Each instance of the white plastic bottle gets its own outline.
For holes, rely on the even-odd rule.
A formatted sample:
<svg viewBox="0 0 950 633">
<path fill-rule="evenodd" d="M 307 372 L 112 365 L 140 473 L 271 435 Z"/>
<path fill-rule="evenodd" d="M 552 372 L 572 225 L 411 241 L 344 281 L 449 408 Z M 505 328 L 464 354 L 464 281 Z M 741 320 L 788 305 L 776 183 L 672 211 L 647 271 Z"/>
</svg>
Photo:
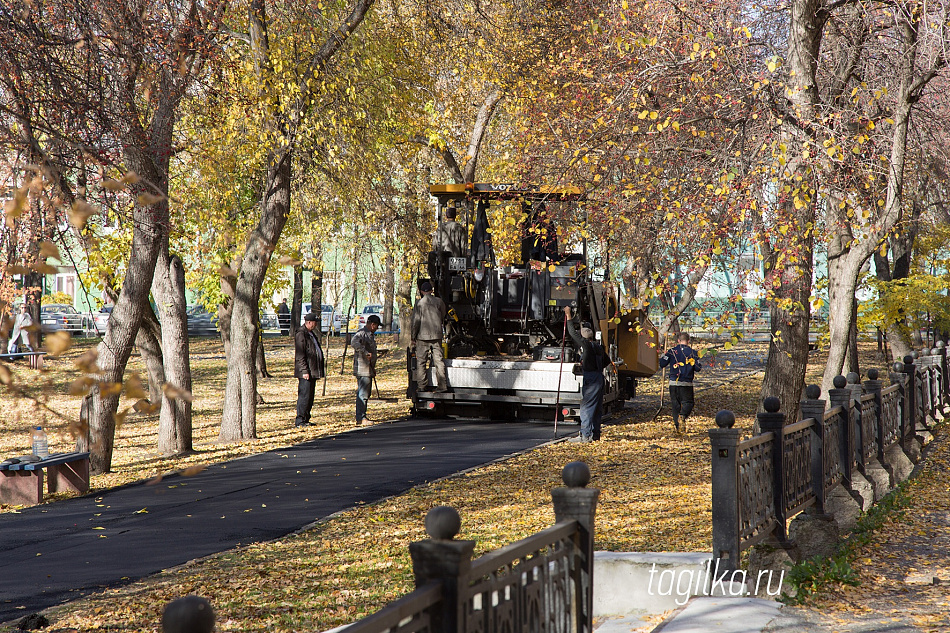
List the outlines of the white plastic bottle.
<svg viewBox="0 0 950 633">
<path fill-rule="evenodd" d="M 47 435 L 41 426 L 35 426 L 32 431 L 32 451 L 34 455 L 43 459 L 47 458 L 49 456 Z"/>
</svg>

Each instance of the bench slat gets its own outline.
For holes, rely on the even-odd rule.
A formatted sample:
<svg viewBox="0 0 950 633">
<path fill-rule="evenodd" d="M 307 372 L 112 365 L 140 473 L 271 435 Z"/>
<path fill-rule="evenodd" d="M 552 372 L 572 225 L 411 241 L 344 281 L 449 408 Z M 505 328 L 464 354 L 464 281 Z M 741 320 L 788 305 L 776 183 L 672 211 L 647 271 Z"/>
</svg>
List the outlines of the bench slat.
<svg viewBox="0 0 950 633">
<path fill-rule="evenodd" d="M 66 453 L 54 454 L 38 462 L 0 465 L 0 470 L 39 470 L 50 466 L 54 466 L 89 458 L 89 452 L 74 452 L 72 453 Z"/>
</svg>

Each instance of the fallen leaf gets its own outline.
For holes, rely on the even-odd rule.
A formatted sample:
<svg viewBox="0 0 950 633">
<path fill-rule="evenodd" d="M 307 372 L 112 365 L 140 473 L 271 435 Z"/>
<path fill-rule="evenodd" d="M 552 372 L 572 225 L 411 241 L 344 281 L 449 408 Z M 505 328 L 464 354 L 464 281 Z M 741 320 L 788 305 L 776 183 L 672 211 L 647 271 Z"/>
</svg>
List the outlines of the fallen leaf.
<svg viewBox="0 0 950 633">
<path fill-rule="evenodd" d="M 96 211 L 93 207 L 84 201 L 80 200 L 76 200 L 67 213 L 69 223 L 75 228 L 80 230 L 85 227 L 89 217 Z"/>
<path fill-rule="evenodd" d="M 70 333 L 65 331 L 59 331 L 53 333 L 46 337 L 45 342 L 45 347 L 48 353 L 53 356 L 59 356 L 68 350 L 72 345 L 72 337 Z"/>
</svg>

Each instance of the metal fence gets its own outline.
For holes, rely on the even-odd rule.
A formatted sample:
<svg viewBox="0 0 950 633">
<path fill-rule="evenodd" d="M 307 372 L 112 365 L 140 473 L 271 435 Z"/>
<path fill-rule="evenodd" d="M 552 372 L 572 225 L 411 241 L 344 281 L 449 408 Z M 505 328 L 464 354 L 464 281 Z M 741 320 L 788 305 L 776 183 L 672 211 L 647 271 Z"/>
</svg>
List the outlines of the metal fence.
<svg viewBox="0 0 950 633">
<path fill-rule="evenodd" d="M 509 633 L 516 631 L 527 633 L 592 633 L 593 529 L 598 490 L 586 488 L 591 473 L 584 462 L 570 462 L 561 473 L 566 487 L 552 490 L 556 524 L 529 537 L 472 560 L 475 542 L 454 540 L 462 522 L 454 508 L 443 506 L 431 509 L 425 520 L 426 531 L 432 538 L 410 544 L 416 589 L 377 612 L 347 627 L 345 633 Z"/>
<path fill-rule="evenodd" d="M 760 433 L 744 440 L 734 427 L 735 417 L 730 411 L 721 411 L 716 417 L 717 428 L 711 429 L 713 549 L 721 570 L 737 570 L 741 551 L 771 537 L 782 543 L 787 541 L 788 520 L 811 505 L 821 515 L 830 492 L 839 484 L 851 485 L 857 472 L 863 475 L 884 463 L 886 451 L 899 444 L 904 447 L 913 441 L 918 430 L 927 430 L 949 404 L 947 349 L 942 343 L 924 354 L 905 357 L 904 363 L 895 363 L 888 387 L 884 387 L 877 370 L 868 370 L 868 380 L 858 384 L 858 374 L 836 377 L 828 395 L 829 410 L 818 386 L 807 386 L 805 399 L 801 404 L 802 420 L 788 423 L 777 398 L 765 398 L 764 412 L 757 415 Z"/>
</svg>

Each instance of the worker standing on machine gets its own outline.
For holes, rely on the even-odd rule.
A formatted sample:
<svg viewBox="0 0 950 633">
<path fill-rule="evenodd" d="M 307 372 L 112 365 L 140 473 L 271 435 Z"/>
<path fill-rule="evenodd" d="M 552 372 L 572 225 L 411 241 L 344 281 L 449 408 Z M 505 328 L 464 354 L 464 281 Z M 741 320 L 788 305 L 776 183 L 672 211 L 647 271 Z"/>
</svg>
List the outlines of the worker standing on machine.
<svg viewBox="0 0 950 633">
<path fill-rule="evenodd" d="M 431 390 L 428 380 L 427 361 L 431 362 L 431 366 L 435 370 L 437 384 L 435 392 L 447 392 L 446 375 L 442 349 L 443 325 L 447 312 L 446 304 L 441 299 L 433 295 L 433 285 L 428 281 L 424 281 L 420 288 L 422 296 L 415 304 L 412 315 L 411 332 L 411 346 L 415 349 L 416 361 L 416 370 L 415 379 L 418 392 Z"/>
<path fill-rule="evenodd" d="M 438 225 L 433 238 L 432 250 L 439 254 L 447 251 L 451 257 L 461 257 L 466 256 L 466 245 L 467 237 L 465 227 L 456 221 L 457 213 L 455 207 L 447 207 L 444 212 L 444 221 Z"/>
<path fill-rule="evenodd" d="M 457 210 L 453 207 L 447 207 L 444 212 L 444 219 L 437 227 L 433 237 L 432 250 L 429 254 L 427 269 L 429 277 L 439 290 L 439 294 L 444 295 L 448 290 L 448 266 L 450 257 L 467 257 L 467 250 L 466 246 L 467 234 L 466 228 L 456 221 Z"/>
</svg>

